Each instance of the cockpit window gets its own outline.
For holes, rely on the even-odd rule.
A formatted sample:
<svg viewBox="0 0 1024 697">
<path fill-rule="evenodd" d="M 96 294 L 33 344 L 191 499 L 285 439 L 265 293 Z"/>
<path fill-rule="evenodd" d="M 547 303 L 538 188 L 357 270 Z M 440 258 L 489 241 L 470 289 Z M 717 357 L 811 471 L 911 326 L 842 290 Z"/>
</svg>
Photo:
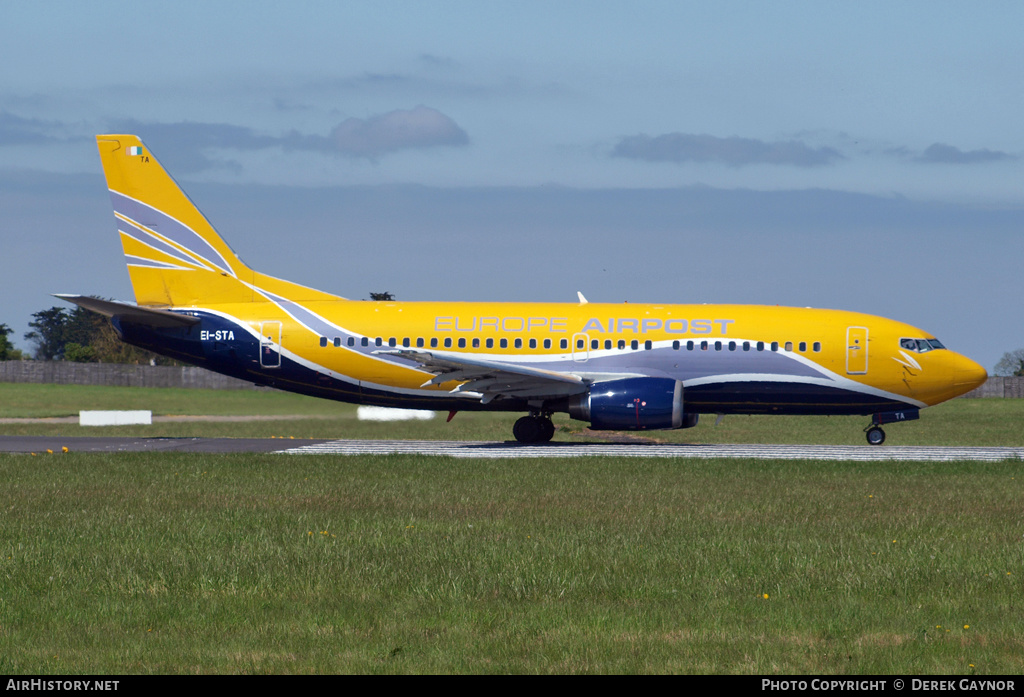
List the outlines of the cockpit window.
<svg viewBox="0 0 1024 697">
<path fill-rule="evenodd" d="M 943 344 L 936 339 L 925 339 L 903 338 L 899 340 L 902 349 L 913 351 L 920 353 L 924 353 L 933 350 L 944 349 Z"/>
</svg>

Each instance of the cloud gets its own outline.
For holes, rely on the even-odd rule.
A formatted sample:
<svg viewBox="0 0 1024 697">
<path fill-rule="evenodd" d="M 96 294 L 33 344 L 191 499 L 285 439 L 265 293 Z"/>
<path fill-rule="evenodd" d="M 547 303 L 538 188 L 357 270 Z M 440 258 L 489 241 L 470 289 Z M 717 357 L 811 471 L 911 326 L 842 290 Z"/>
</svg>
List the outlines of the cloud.
<svg viewBox="0 0 1024 697">
<path fill-rule="evenodd" d="M 236 162 L 210 159 L 209 149 L 248 151 L 279 147 L 294 150 L 313 150 L 343 156 L 377 159 L 384 155 L 402 150 L 446 146 L 461 146 L 470 142 L 467 133 L 449 117 L 434 109 L 421 105 L 409 110 L 395 110 L 363 119 L 349 118 L 336 125 L 327 136 L 292 131 L 282 136 L 261 135 L 249 128 L 227 124 L 184 122 L 171 124 L 122 121 L 115 124 L 115 130 L 136 133 L 158 152 L 167 153 L 165 164 L 185 174 L 215 168 L 238 169 Z"/>
<path fill-rule="evenodd" d="M 360 157 L 376 158 L 387 153 L 408 149 L 442 146 L 461 146 L 469 143 L 468 134 L 450 118 L 437 110 L 421 105 L 411 110 L 396 110 L 364 119 L 350 118 L 337 125 L 327 139 L 339 153 Z"/>
<path fill-rule="evenodd" d="M 753 139 L 736 137 L 722 138 L 704 134 L 669 133 L 653 137 L 644 134 L 622 138 L 612 151 L 612 156 L 658 162 L 720 162 L 736 167 L 755 164 L 790 165 L 804 167 L 823 166 L 843 157 L 837 150 L 828 147 L 812 148 L 798 140 L 770 142 Z"/>
<path fill-rule="evenodd" d="M 925 150 L 919 157 L 915 158 L 918 162 L 944 164 L 971 164 L 1007 160 L 1017 160 L 1019 157 L 1003 152 L 984 149 L 964 151 L 950 145 L 941 143 L 934 143 Z"/>
<path fill-rule="evenodd" d="M 57 142 L 65 139 L 54 135 L 54 131 L 60 130 L 56 124 L 38 119 L 30 119 L 21 117 L 6 111 L 0 111 L 0 145 L 4 146 L 49 143 Z"/>
</svg>

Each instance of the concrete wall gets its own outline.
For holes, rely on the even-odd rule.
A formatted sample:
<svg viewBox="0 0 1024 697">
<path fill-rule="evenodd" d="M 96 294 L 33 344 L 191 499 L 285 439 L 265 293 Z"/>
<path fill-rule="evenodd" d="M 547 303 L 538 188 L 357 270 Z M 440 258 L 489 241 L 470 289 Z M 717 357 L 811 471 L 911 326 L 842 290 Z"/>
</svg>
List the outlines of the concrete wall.
<svg viewBox="0 0 1024 697">
<path fill-rule="evenodd" d="M 44 383 L 141 387 L 161 387 L 227 389 L 257 389 L 253 383 L 236 379 L 193 366 L 160 366 L 49 361 L 0 361 L 0 382 L 27 383 Z"/>
<path fill-rule="evenodd" d="M 980 398 L 984 397 L 1011 398 L 1024 398 L 1024 377 L 997 377 L 993 376 L 988 378 L 987 382 L 980 387 L 964 395 L 965 398 Z"/>
</svg>

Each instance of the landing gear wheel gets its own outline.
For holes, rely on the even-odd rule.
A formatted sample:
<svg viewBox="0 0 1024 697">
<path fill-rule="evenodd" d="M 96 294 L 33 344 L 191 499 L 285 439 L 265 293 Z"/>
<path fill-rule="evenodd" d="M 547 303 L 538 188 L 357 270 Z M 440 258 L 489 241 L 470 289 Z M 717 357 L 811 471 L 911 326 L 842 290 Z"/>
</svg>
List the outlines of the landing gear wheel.
<svg viewBox="0 0 1024 697">
<path fill-rule="evenodd" d="M 540 417 L 539 421 L 541 422 L 541 442 L 549 442 L 552 438 L 555 432 L 555 427 L 550 418 Z"/>
<path fill-rule="evenodd" d="M 555 429 L 553 424 L 549 418 L 542 416 L 531 415 L 522 417 L 515 422 L 513 429 L 513 435 L 518 442 L 526 444 L 531 443 L 549 442 L 553 436 Z"/>
<path fill-rule="evenodd" d="M 876 426 L 866 430 L 866 436 L 867 440 L 870 445 L 880 445 L 884 443 L 886 437 L 884 430 Z"/>
</svg>

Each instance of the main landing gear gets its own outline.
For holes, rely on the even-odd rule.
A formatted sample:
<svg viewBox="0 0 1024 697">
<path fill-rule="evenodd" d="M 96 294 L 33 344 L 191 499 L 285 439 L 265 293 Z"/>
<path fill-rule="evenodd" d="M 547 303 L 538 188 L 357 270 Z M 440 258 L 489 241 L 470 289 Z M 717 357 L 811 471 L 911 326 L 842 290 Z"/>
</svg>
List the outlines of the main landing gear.
<svg viewBox="0 0 1024 697">
<path fill-rule="evenodd" d="M 550 441 L 554 434 L 555 428 L 548 413 L 535 412 L 521 418 L 516 421 L 513 427 L 513 434 L 516 440 L 521 443 L 541 443 Z"/>
</svg>

